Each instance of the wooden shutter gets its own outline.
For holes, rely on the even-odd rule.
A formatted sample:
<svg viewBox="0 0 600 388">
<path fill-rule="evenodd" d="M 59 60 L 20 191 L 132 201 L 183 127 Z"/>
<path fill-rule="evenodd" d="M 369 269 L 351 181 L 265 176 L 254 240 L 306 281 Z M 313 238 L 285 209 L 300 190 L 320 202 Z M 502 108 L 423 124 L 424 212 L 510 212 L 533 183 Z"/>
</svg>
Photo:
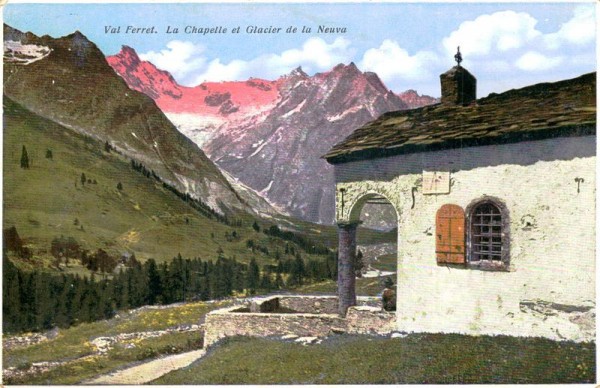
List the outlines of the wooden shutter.
<svg viewBox="0 0 600 388">
<path fill-rule="evenodd" d="M 438 263 L 465 263 L 465 216 L 464 211 L 459 205 L 445 204 L 436 212 L 436 257 Z"/>
</svg>

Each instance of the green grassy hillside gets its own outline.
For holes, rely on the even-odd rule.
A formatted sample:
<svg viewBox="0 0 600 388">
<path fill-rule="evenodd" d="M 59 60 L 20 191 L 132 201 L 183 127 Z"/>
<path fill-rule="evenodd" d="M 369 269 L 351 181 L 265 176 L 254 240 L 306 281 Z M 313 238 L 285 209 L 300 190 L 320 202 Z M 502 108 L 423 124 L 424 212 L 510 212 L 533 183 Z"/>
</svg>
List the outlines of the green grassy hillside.
<svg viewBox="0 0 600 388">
<path fill-rule="evenodd" d="M 101 248 L 114 255 L 133 253 L 142 260 L 152 257 L 159 261 L 168 260 L 180 253 L 185 257 L 200 257 L 206 260 L 216 258 L 221 249 L 224 256 L 247 262 L 253 257 L 261 264 L 274 263 L 274 252 L 279 251 L 284 259 L 285 244 L 294 245 L 256 231 L 251 226 L 253 221 L 246 216 L 242 227 L 229 226 L 201 214 L 156 181 L 132 169 L 130 160 L 114 152 L 107 152 L 103 143 L 81 135 L 34 114 L 5 97 L 4 106 L 3 228 L 15 226 L 24 243 L 32 250 L 34 256 L 29 265 L 51 262 L 50 248 L 51 240 L 62 235 L 72 237 L 85 249 L 92 251 Z M 23 145 L 28 150 L 30 168 L 26 169 L 20 167 Z M 269 250 L 269 256 L 259 250 L 249 250 L 246 245 L 249 239 Z M 317 257 L 305 253 L 296 247 L 305 259 Z M 82 270 L 71 263 L 70 271 Z M 86 178 L 86 184 L 81 183 L 82 173 Z M 49 149 L 53 158 L 46 158 Z M 116 187 L 122 183 L 122 191 Z"/>
</svg>

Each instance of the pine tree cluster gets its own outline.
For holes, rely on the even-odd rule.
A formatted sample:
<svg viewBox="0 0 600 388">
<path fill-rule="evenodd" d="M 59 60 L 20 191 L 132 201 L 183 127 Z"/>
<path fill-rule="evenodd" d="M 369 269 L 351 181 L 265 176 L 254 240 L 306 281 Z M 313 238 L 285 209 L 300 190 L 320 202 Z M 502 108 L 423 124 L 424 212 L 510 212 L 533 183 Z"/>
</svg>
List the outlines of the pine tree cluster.
<svg viewBox="0 0 600 388">
<path fill-rule="evenodd" d="M 179 255 L 169 262 L 158 263 L 152 258 L 142 264 L 135 260 L 131 261 L 131 266 L 121 271 L 110 279 L 96 280 L 95 274 L 90 277 L 68 274 L 58 275 L 37 270 L 29 272 L 17 268 L 6 255 L 3 264 L 3 333 L 46 330 L 57 326 L 63 328 L 79 323 L 111 318 L 120 310 L 155 304 L 167 304 L 184 301 L 217 299 L 240 293 L 253 294 L 260 291 L 265 292 L 303 284 L 309 281 L 335 279 L 337 266 L 336 257 L 332 252 L 325 260 L 309 260 L 307 265 L 299 254 L 293 259 L 281 261 L 276 265 L 264 266 L 262 272 L 254 259 L 248 264 L 220 256 L 217 260 L 185 259 Z"/>
</svg>

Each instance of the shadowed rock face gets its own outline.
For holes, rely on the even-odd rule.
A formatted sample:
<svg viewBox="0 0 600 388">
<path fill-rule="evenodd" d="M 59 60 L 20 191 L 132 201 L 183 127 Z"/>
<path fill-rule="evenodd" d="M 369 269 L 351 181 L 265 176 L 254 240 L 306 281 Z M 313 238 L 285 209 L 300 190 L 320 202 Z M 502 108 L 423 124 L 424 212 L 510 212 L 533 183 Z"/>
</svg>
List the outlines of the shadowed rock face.
<svg viewBox="0 0 600 388">
<path fill-rule="evenodd" d="M 4 75 L 4 93 L 10 98 L 37 114 L 92 137 L 108 142 L 125 155 L 141 162 L 150 170 L 154 170 L 165 181 L 176 187 L 181 191 L 190 193 L 221 213 L 246 208 L 219 170 L 194 143 L 179 132 L 148 96 L 130 89 L 108 64 L 102 52 L 82 34 L 78 32 L 56 39 L 46 36 L 38 37 L 30 33 L 24 33 L 4 25 L 4 40 L 16 41 L 23 45 L 35 45 L 49 48 L 50 53 L 37 61 L 24 64 L 12 62 L 5 58 Z M 19 44 L 14 44 L 15 50 L 19 50 Z"/>
<path fill-rule="evenodd" d="M 222 126 L 205 145 L 206 152 L 217 164 L 292 214 L 301 218 L 322 223 L 332 223 L 334 216 L 333 209 L 334 199 L 333 170 L 321 157 L 329 146 L 342 140 L 355 128 L 387 111 L 405 108 L 405 104 L 395 95 L 384 88 L 378 78 L 366 76 L 352 64 L 348 66 L 341 65 L 328 72 L 309 77 L 299 70 L 293 72 L 281 81 L 279 101 L 265 117 L 252 117 L 234 126 Z"/>
<path fill-rule="evenodd" d="M 321 157 L 332 146 L 347 137 L 352 131 L 386 112 L 432 103 L 438 100 L 409 91 L 399 96 L 388 90 L 375 73 L 363 73 L 353 64 L 336 66 L 330 71 L 310 77 L 299 68 L 275 81 L 252 79 L 238 82 L 204 83 L 193 88 L 178 86 L 159 69 L 150 70 L 153 65 L 147 62 L 132 60 L 131 49 L 125 48 L 118 55 L 108 57 L 109 64 L 133 87 L 153 97 L 161 108 L 183 133 L 200 145 L 210 158 L 232 175 L 282 209 L 297 217 L 316 222 L 331 223 L 334 217 L 333 169 Z M 184 91 L 180 99 L 170 98 L 166 92 Z M 155 96 L 156 90 L 163 90 L 162 94 Z M 196 102 L 188 104 L 188 99 Z"/>
</svg>

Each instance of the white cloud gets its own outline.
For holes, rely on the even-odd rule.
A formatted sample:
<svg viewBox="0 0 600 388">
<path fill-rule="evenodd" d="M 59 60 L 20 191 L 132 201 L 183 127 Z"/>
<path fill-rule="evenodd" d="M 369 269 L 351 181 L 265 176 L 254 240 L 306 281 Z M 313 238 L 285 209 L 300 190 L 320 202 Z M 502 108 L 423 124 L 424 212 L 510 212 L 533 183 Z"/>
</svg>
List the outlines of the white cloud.
<svg viewBox="0 0 600 388">
<path fill-rule="evenodd" d="M 594 41 L 596 36 L 595 27 L 595 9 L 593 5 L 585 4 L 574 8 L 573 17 L 561 26 L 556 32 L 544 34 L 535 28 L 538 22 L 532 15 L 522 12 L 504 11 L 479 16 L 475 19 L 461 23 L 459 27 L 443 39 L 442 43 L 447 55 L 455 53 L 457 46 L 461 46 L 461 51 L 465 57 L 481 57 L 502 55 L 502 53 L 519 49 L 526 50 L 557 49 L 569 45 L 584 46 Z"/>
<path fill-rule="evenodd" d="M 447 37 L 443 39 L 442 43 L 445 49 L 448 54 L 455 54 L 457 46 L 461 46 L 461 52 L 466 56 L 484 56 L 496 51 L 504 52 L 506 51 L 520 48 L 542 34 L 535 27 L 538 21 L 527 13 L 510 11 L 502 11 L 487 15 L 482 15 L 473 20 L 464 22 L 454 31 Z"/>
<path fill-rule="evenodd" d="M 364 71 L 371 71 L 377 73 L 384 82 L 388 82 L 395 79 L 414 80 L 423 79 L 430 76 L 430 69 L 436 64 L 438 57 L 436 54 L 430 51 L 419 51 L 415 55 L 411 55 L 395 41 L 385 39 L 378 48 L 372 48 L 367 50 L 364 54 L 359 66 Z"/>
<path fill-rule="evenodd" d="M 342 37 L 335 39 L 333 43 L 327 44 L 322 38 L 310 38 L 304 43 L 301 49 L 293 49 L 285 51 L 280 55 L 271 55 L 268 59 L 273 60 L 284 66 L 295 66 L 297 64 L 303 64 L 308 68 L 316 68 L 320 70 L 327 70 L 337 64 L 343 62 L 348 61 L 351 57 L 354 51 L 350 49 L 350 41 Z"/>
<path fill-rule="evenodd" d="M 190 76 L 200 69 L 204 67 L 206 63 L 206 59 L 203 55 L 205 50 L 204 46 L 185 41 L 174 40 L 167 43 L 167 48 L 159 52 L 151 51 L 139 55 L 140 59 L 149 61 L 159 68 L 168 71 L 178 80 L 183 83 Z"/>
<path fill-rule="evenodd" d="M 354 50 L 350 48 L 351 42 L 344 38 L 339 37 L 329 44 L 321 38 L 315 37 L 307 39 L 300 48 L 289 49 L 279 54 L 265 54 L 248 61 L 234 60 L 228 63 L 222 63 L 220 59 L 212 60 L 206 69 L 195 78 L 196 83 L 212 80 L 213 81 L 221 80 L 225 81 L 238 80 L 254 77 L 273 79 L 290 72 L 294 68 L 300 66 L 309 73 L 329 70 L 338 63 L 349 62 L 353 56 Z"/>
<path fill-rule="evenodd" d="M 211 61 L 201 74 L 195 76 L 190 84 L 191 86 L 207 81 L 224 81 L 241 80 L 248 67 L 248 62 L 240 60 L 234 60 L 226 64 L 221 63 L 220 59 L 217 58 Z"/>
<path fill-rule="evenodd" d="M 555 33 L 544 36 L 544 42 L 549 49 L 559 49 L 563 44 L 585 45 L 595 40 L 596 35 L 595 10 L 594 5 L 582 5 L 574 9 L 574 17 L 562 25 L 560 29 Z"/>
<path fill-rule="evenodd" d="M 512 63 L 507 60 L 503 59 L 492 59 L 480 62 L 477 66 L 478 69 L 483 72 L 495 73 L 506 72 L 510 71 L 513 67 Z"/>
<path fill-rule="evenodd" d="M 180 84 L 194 86 L 207 81 L 224 81 L 243 80 L 252 77 L 275 79 L 300 66 L 309 74 L 329 70 L 339 63 L 348 63 L 354 59 L 356 51 L 348 39 L 339 37 L 329 43 L 319 37 L 310 37 L 299 47 L 286 50 L 280 53 L 271 53 L 258 56 L 249 60 L 236 59 L 226 62 L 220 58 L 208 59 L 205 47 L 188 42 L 175 40 L 168 43 L 167 48 L 157 52 L 151 51 L 140 55 L 141 59 L 150 61 L 159 68 L 170 72 Z M 367 49 L 358 65 L 361 70 L 376 72 L 387 85 L 399 81 L 405 81 L 404 84 L 427 80 L 436 75 L 429 70 L 438 62 L 438 55 L 431 51 L 421 51 L 411 55 L 396 42 L 386 38 L 378 48 Z"/>
<path fill-rule="evenodd" d="M 349 40 L 341 37 L 336 38 L 331 44 L 321 38 L 313 37 L 305 41 L 301 47 L 287 50 L 277 54 L 273 53 L 265 54 L 249 60 L 234 59 L 226 63 L 219 58 L 208 59 L 205 54 L 205 47 L 190 42 L 172 41 L 167 44 L 167 48 L 158 52 L 151 51 L 140 55 L 141 59 L 150 61 L 159 68 L 169 71 L 181 84 L 193 86 L 206 81 L 220 81 L 243 80 L 251 77 L 268 78 L 276 78 L 299 66 L 309 73 L 329 70 L 338 63 L 346 63 L 352 60 L 354 53 Z"/>
<path fill-rule="evenodd" d="M 562 57 L 549 57 L 538 52 L 534 51 L 529 51 L 522 55 L 515 63 L 516 67 L 522 70 L 529 71 L 543 71 L 548 70 L 554 68 L 558 66 L 563 62 L 564 58 Z"/>
<path fill-rule="evenodd" d="M 550 31 L 538 25 L 538 20 L 528 13 L 523 12 L 505 11 L 482 15 L 462 23 L 442 40 L 440 55 L 450 61 L 459 45 L 464 59 L 463 66 L 469 69 L 478 79 L 478 95 L 485 95 L 489 92 L 501 92 L 506 89 L 525 86 L 532 82 L 555 80 L 573 77 L 595 69 L 595 41 L 596 35 L 595 6 L 591 4 L 573 5 L 573 13 L 567 21 Z"/>
</svg>

